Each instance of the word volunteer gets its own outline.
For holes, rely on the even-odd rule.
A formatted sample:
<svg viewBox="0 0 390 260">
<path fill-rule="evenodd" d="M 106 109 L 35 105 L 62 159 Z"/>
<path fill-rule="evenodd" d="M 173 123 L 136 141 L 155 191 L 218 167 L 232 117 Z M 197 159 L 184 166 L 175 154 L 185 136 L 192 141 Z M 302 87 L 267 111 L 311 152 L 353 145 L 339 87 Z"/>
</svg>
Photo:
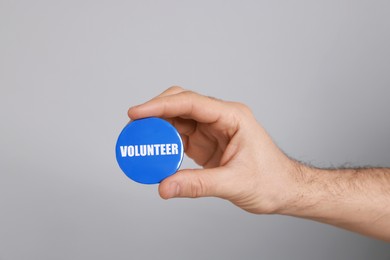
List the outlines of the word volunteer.
<svg viewBox="0 0 390 260">
<path fill-rule="evenodd" d="M 178 144 L 173 143 L 171 144 L 156 144 L 136 145 L 120 146 L 120 150 L 122 158 L 123 157 L 132 157 L 145 156 L 172 155 L 176 155 L 179 153 L 178 148 Z"/>
</svg>

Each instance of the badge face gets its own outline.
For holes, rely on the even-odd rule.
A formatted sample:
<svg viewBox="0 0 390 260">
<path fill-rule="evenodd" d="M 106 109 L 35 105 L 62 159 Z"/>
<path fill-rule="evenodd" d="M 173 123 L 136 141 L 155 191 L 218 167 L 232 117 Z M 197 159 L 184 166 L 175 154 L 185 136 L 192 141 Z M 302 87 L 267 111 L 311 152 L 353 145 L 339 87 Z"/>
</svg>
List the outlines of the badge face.
<svg viewBox="0 0 390 260">
<path fill-rule="evenodd" d="M 184 151 L 182 141 L 180 136 L 176 129 L 168 122 L 162 119 L 154 117 L 150 117 L 133 121 L 126 125 L 119 136 L 116 145 L 116 158 L 119 165 L 123 172 L 131 179 L 137 182 L 145 184 L 154 184 L 159 183 L 167 177 L 175 173 L 180 167 L 183 157 Z"/>
</svg>

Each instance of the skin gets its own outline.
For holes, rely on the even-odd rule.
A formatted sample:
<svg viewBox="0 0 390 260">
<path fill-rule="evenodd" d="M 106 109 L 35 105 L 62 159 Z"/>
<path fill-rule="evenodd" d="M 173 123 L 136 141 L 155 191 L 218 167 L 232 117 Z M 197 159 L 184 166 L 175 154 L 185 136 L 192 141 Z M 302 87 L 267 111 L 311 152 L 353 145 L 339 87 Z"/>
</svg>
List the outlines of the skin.
<svg viewBox="0 0 390 260">
<path fill-rule="evenodd" d="M 352 169 L 319 169 L 305 165 L 286 156 L 275 144 L 263 128 L 256 120 L 248 107 L 240 103 L 224 101 L 198 94 L 179 87 L 171 87 L 158 96 L 143 104 L 129 108 L 128 115 L 133 120 L 153 116 L 166 119 L 174 125 L 182 137 L 186 154 L 202 167 L 202 169 L 184 169 L 160 182 L 159 191 L 161 198 L 189 197 L 193 198 L 213 196 L 228 200 L 242 209 L 255 214 L 282 214 L 319 221 L 390 242 L 390 168 Z"/>
</svg>

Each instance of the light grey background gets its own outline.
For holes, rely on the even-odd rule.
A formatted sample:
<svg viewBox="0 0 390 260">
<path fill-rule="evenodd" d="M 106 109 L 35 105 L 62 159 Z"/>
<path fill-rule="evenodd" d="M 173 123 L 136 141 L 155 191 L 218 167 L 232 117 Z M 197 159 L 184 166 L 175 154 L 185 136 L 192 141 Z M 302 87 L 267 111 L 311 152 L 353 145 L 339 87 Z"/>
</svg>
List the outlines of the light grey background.
<svg viewBox="0 0 390 260">
<path fill-rule="evenodd" d="M 0 0 L 0 227 L 0 260 L 29 259 L 390 259 L 390 248 L 388 244 L 319 223 L 282 216 L 259 216 L 244 212 L 225 201 L 214 198 L 163 200 L 158 197 L 157 186 L 148 186 L 132 183 L 120 170 L 115 161 L 114 148 L 117 136 L 128 120 L 126 114 L 128 107 L 147 100 L 172 85 L 179 85 L 207 95 L 248 104 L 279 146 L 292 157 L 321 166 L 390 166 L 390 71 L 390 1 L 205 1 L 107 1 L 68 0 L 64 1 L 36 1 Z M 188 158 L 182 167 L 194 167 Z"/>
</svg>

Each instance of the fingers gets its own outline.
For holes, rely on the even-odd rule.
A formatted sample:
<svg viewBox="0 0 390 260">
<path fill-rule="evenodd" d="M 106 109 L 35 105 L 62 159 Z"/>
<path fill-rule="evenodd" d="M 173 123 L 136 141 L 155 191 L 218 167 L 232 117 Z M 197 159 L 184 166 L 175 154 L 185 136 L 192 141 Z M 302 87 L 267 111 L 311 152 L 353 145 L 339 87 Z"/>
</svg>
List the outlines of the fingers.
<svg viewBox="0 0 390 260">
<path fill-rule="evenodd" d="M 181 92 L 185 91 L 182 87 L 176 86 L 172 86 L 164 91 L 158 95 L 156 97 L 152 98 L 152 100 L 171 95 L 180 93 Z M 132 116 L 132 112 L 130 112 L 130 110 L 132 111 L 135 109 L 131 108 L 128 110 L 128 114 L 130 118 L 130 119 L 134 120 L 139 118 L 141 117 L 135 118 Z M 137 107 L 136 105 L 135 107 Z M 171 124 L 171 121 L 170 122 Z"/>
<path fill-rule="evenodd" d="M 189 135 L 191 135 L 196 129 L 196 127 L 197 123 L 193 120 L 184 119 L 180 118 L 171 118 L 169 119 L 165 119 L 169 122 L 174 126 L 179 133 L 181 137 L 184 147 L 184 151 L 187 151 L 188 147 L 188 141 Z"/>
<path fill-rule="evenodd" d="M 159 186 L 159 193 L 162 198 L 167 199 L 177 197 L 186 197 L 193 198 L 211 196 L 221 196 L 220 185 L 221 181 L 219 181 L 223 168 L 219 168 L 207 169 L 182 170 L 164 180 Z"/>
<path fill-rule="evenodd" d="M 193 120 L 180 118 L 181 117 L 176 117 L 178 118 L 167 119 L 177 130 L 180 134 L 189 135 L 190 135 L 195 131 L 197 123 Z"/>
<path fill-rule="evenodd" d="M 152 100 L 155 99 L 162 97 L 171 95 L 179 93 L 185 91 L 182 87 L 176 86 L 172 86 L 161 93 L 152 99 Z M 133 107 L 128 110 L 128 114 L 131 120 L 134 120 L 139 118 L 141 117 L 135 118 L 133 117 L 130 111 L 131 110 L 133 110 Z M 135 107 L 137 107 L 136 105 Z"/>
<path fill-rule="evenodd" d="M 168 90 L 160 96 L 153 99 L 141 105 L 130 108 L 128 112 L 129 117 L 134 120 L 136 119 L 153 116 L 165 118 L 179 117 L 187 119 L 192 119 L 202 123 L 215 123 L 229 108 L 224 102 L 214 99 L 189 91 L 184 91 L 175 87 Z"/>
</svg>

